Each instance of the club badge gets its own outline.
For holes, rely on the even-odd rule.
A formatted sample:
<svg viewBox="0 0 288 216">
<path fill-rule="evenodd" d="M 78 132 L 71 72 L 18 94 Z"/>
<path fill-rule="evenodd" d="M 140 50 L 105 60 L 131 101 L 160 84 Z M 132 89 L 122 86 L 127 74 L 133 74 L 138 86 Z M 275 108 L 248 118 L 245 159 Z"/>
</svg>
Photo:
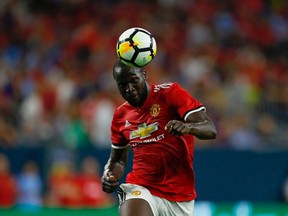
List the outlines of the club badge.
<svg viewBox="0 0 288 216">
<path fill-rule="evenodd" d="M 154 117 L 155 117 L 159 114 L 160 110 L 160 105 L 156 104 L 154 104 L 150 109 L 150 115 Z"/>
</svg>

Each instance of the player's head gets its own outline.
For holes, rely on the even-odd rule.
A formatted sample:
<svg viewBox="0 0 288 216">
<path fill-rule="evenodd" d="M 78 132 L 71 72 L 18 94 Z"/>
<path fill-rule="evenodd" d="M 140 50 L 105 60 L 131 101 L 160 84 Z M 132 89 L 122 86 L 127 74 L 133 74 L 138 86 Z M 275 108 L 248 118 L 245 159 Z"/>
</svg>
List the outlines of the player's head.
<svg viewBox="0 0 288 216">
<path fill-rule="evenodd" d="M 128 101 L 128 103 L 135 107 L 140 106 L 144 103 L 147 97 L 149 89 L 149 85 L 146 79 L 146 71 L 142 69 L 144 68 L 131 67 L 126 65 L 119 60 L 116 60 L 118 61 L 114 64 L 113 71 L 113 76 L 117 84 L 120 93 L 124 99 Z"/>
</svg>

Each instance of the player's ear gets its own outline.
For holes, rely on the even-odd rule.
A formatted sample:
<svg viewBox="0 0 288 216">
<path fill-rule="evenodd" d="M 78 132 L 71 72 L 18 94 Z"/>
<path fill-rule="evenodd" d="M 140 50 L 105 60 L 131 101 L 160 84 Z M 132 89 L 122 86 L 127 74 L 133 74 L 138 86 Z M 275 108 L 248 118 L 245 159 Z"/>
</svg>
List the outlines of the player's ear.
<svg viewBox="0 0 288 216">
<path fill-rule="evenodd" d="M 148 76 L 146 71 L 144 69 L 143 74 L 143 75 L 146 80 Z"/>
</svg>

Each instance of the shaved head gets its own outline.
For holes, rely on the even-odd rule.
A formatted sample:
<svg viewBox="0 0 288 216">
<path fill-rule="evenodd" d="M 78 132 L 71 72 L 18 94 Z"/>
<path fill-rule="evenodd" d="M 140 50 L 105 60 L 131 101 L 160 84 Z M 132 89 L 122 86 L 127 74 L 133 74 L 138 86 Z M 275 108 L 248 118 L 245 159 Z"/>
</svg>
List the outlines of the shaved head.
<svg viewBox="0 0 288 216">
<path fill-rule="evenodd" d="M 123 72 L 133 71 L 139 73 L 137 72 L 142 73 L 144 72 L 142 68 L 132 67 L 129 66 L 125 64 L 119 59 L 115 62 L 115 63 L 113 67 L 113 77 L 116 81 L 118 76 L 119 78 L 119 75 Z"/>
</svg>

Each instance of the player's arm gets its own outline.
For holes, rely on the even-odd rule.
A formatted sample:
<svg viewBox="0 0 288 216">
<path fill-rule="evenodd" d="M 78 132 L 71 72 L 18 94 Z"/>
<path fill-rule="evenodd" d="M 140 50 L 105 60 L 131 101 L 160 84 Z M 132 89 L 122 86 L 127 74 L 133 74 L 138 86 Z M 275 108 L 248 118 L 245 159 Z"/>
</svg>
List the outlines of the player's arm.
<svg viewBox="0 0 288 216">
<path fill-rule="evenodd" d="M 118 185 L 118 180 L 123 176 L 127 163 L 129 147 L 127 146 L 126 148 L 122 148 L 118 149 L 114 148 L 111 148 L 111 151 L 110 156 L 104 168 L 104 170 L 102 178 L 102 190 L 108 193 L 114 192 Z"/>
<path fill-rule="evenodd" d="M 200 139 L 212 139 L 216 138 L 217 132 L 215 127 L 213 123 L 209 117 L 207 115 L 204 110 L 200 110 L 202 111 L 194 112 L 188 115 L 185 122 L 184 122 L 177 120 L 173 120 L 169 121 L 165 128 L 168 132 L 168 133 L 176 135 L 190 134 Z"/>
</svg>

